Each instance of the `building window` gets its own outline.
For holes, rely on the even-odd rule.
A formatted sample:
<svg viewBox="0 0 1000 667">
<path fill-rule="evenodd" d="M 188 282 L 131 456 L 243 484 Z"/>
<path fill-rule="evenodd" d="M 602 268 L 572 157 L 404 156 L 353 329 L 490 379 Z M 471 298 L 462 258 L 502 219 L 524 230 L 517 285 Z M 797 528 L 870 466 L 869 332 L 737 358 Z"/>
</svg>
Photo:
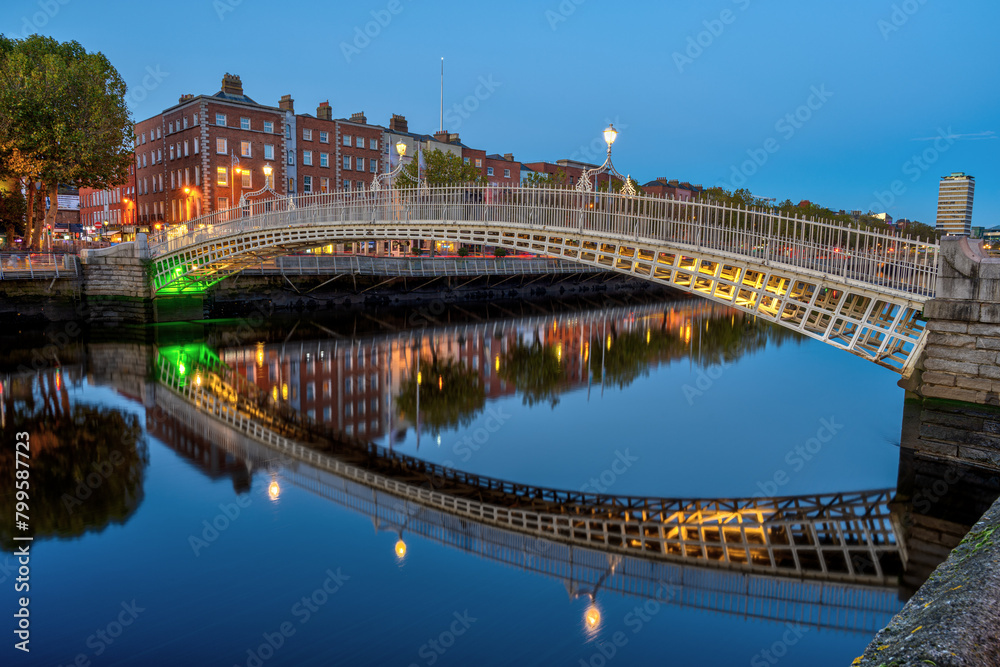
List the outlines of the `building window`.
<svg viewBox="0 0 1000 667">
<path fill-rule="evenodd" d="M 168 134 L 171 133 L 173 133 L 173 123 L 171 120 L 168 125 Z"/>
<path fill-rule="evenodd" d="M 174 152 L 174 147 L 172 144 L 169 148 L 169 153 L 170 153 L 169 157 L 171 161 L 175 159 Z"/>
<path fill-rule="evenodd" d="M 369 148 L 372 150 L 378 150 L 378 139 L 374 138 L 370 139 L 370 144 Z"/>
<path fill-rule="evenodd" d="M 246 117 L 241 117 L 240 124 L 241 130 L 251 130 L 251 125 L 250 118 Z"/>
<path fill-rule="evenodd" d="M 228 169 L 225 167 L 217 167 L 217 185 L 224 186 L 229 185 L 228 176 Z"/>
<path fill-rule="evenodd" d="M 200 139 L 197 138 L 193 139 L 193 153 L 198 155 L 199 151 L 199 140 Z"/>
<path fill-rule="evenodd" d="M 369 159 L 369 164 L 371 174 L 372 173 L 376 173 L 377 169 L 377 160 L 373 158 L 374 159 Z"/>
<path fill-rule="evenodd" d="M 470 158 L 466 157 L 463 158 L 463 162 L 465 165 L 469 165 L 470 163 Z"/>
<path fill-rule="evenodd" d="M 228 152 L 227 139 L 219 137 L 216 141 L 216 150 L 217 154 L 225 154 Z"/>
<path fill-rule="evenodd" d="M 295 164 L 295 154 L 294 152 L 290 152 L 288 153 L 287 164 L 291 166 Z"/>
<path fill-rule="evenodd" d="M 273 121 L 264 121 L 263 126 L 265 134 L 266 133 L 273 133 Z"/>
<path fill-rule="evenodd" d="M 356 181 L 356 186 L 359 191 L 364 190 L 365 185 L 363 181 Z"/>
<path fill-rule="evenodd" d="M 218 197 L 217 201 L 218 203 L 218 210 L 225 210 L 229 208 L 229 201 L 228 197 Z"/>
<path fill-rule="evenodd" d="M 304 128 L 302 132 L 302 136 L 303 140 L 307 141 L 311 141 L 312 139 L 312 130 L 310 129 Z"/>
<path fill-rule="evenodd" d="M 323 131 L 319 131 L 319 139 L 320 143 L 329 143 L 329 139 L 328 132 Z"/>
<path fill-rule="evenodd" d="M 198 124 L 198 118 L 197 114 L 192 114 L 192 125 L 197 126 Z"/>
<path fill-rule="evenodd" d="M 312 177 L 307 175 L 303 176 L 303 192 L 306 194 L 311 194 L 312 190 Z"/>
<path fill-rule="evenodd" d="M 347 147 L 353 146 L 352 145 L 352 136 L 350 135 L 344 135 L 343 138 L 343 145 Z"/>
<path fill-rule="evenodd" d="M 188 128 L 188 121 L 186 115 L 185 115 L 182 120 L 183 124 L 183 128 L 186 129 Z"/>
<path fill-rule="evenodd" d="M 241 157 L 252 157 L 251 152 L 251 142 L 247 141 L 241 141 Z"/>
<path fill-rule="evenodd" d="M 302 154 L 303 158 L 302 159 L 302 164 L 305 166 L 312 166 L 312 151 L 304 150 Z"/>
<path fill-rule="evenodd" d="M 356 170 L 360 171 L 364 171 L 364 158 L 360 157 L 356 157 L 358 158 L 355 158 L 356 165 L 355 166 Z"/>
<path fill-rule="evenodd" d="M 252 174 L 250 170 L 244 169 L 242 172 L 242 188 L 252 188 Z"/>
<path fill-rule="evenodd" d="M 345 378 L 344 388 L 345 394 L 350 395 L 353 390 L 353 382 L 351 377 Z"/>
<path fill-rule="evenodd" d="M 329 153 L 320 153 L 320 157 L 319 164 L 320 167 L 329 167 Z"/>
<path fill-rule="evenodd" d="M 476 168 L 481 168 L 482 166 L 482 159 L 476 159 L 475 164 Z"/>
<path fill-rule="evenodd" d="M 185 140 L 183 146 L 184 144 L 184 155 L 186 158 L 189 154 L 189 144 L 188 140 Z"/>
<path fill-rule="evenodd" d="M 226 126 L 227 122 L 226 114 L 218 113 L 216 115 L 216 125 L 221 126 Z"/>
<path fill-rule="evenodd" d="M 494 175 L 494 171 L 493 167 L 488 167 L 487 170 L 487 174 L 488 176 L 492 176 Z"/>
<path fill-rule="evenodd" d="M 274 146 L 269 144 L 264 144 L 264 160 L 274 160 Z"/>
<path fill-rule="evenodd" d="M 505 169 L 504 172 L 504 178 L 509 179 L 510 177 L 510 171 L 509 169 Z"/>
<path fill-rule="evenodd" d="M 162 137 L 161 126 L 156 128 L 157 139 L 163 138 Z"/>
<path fill-rule="evenodd" d="M 144 131 L 141 135 L 141 143 L 144 144 L 146 143 L 146 134 Z"/>
<path fill-rule="evenodd" d="M 352 184 L 350 180 L 346 180 L 344 183 L 343 189 L 346 191 L 350 191 L 351 190 L 351 186 Z"/>
<path fill-rule="evenodd" d="M 325 177 L 321 177 L 320 193 L 329 193 L 329 178 Z"/>
<path fill-rule="evenodd" d="M 351 169 L 351 156 L 344 156 L 343 159 L 343 167 L 346 171 Z"/>
<path fill-rule="evenodd" d="M 199 166 L 195 166 L 194 171 L 194 181 L 196 186 L 200 186 L 200 168 Z"/>
</svg>

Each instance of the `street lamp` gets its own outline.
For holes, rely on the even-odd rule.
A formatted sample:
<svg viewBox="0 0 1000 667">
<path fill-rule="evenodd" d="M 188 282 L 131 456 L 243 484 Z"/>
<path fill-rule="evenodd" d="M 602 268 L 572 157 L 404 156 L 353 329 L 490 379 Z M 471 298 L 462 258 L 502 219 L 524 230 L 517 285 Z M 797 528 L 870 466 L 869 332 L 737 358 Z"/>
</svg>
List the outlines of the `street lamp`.
<svg viewBox="0 0 1000 667">
<path fill-rule="evenodd" d="M 407 146 L 401 138 L 394 146 L 399 157 L 398 165 L 392 171 L 380 174 L 372 181 L 371 188 L 372 192 L 377 191 L 382 187 L 382 181 L 387 178 L 390 188 L 396 176 L 401 172 L 403 165 L 403 160 L 407 150 Z"/>
<path fill-rule="evenodd" d="M 624 182 L 621 190 L 622 194 L 632 195 L 637 194 L 629 176 L 623 176 L 614 168 L 611 155 L 612 151 L 612 145 L 615 141 L 619 132 L 610 123 L 602 133 L 607 147 L 607 158 L 601 166 L 585 171 L 578 181 L 577 190 L 581 192 L 591 192 L 595 189 L 597 176 L 603 173 L 609 173 L 609 191 L 612 176 Z M 591 177 L 595 179 L 591 184 Z"/>
<path fill-rule="evenodd" d="M 271 165 L 265 164 L 262 170 L 265 177 L 265 181 L 262 187 L 252 192 L 248 193 L 241 192 L 241 197 L 239 203 L 241 210 L 246 204 L 249 199 L 268 192 L 276 198 L 282 196 L 272 189 L 272 178 L 273 169 Z M 242 170 L 249 174 L 251 170 Z M 290 196 L 288 201 L 291 202 Z"/>
</svg>

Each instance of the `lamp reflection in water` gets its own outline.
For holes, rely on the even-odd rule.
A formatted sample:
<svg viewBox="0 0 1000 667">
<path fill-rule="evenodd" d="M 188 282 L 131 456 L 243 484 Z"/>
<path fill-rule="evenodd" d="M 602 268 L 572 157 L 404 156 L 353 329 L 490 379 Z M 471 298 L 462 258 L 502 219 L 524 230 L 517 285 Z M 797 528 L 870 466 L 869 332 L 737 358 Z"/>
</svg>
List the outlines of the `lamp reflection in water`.
<svg viewBox="0 0 1000 667">
<path fill-rule="evenodd" d="M 268 492 L 269 498 L 273 501 L 277 501 L 280 495 L 281 490 L 276 478 L 272 478 L 272 479 L 268 487 Z"/>
<path fill-rule="evenodd" d="M 597 636 L 601 627 L 602 617 L 600 609 L 596 602 L 596 597 L 591 596 L 589 604 L 584 613 L 584 629 L 586 636 L 590 639 Z"/>
<path fill-rule="evenodd" d="M 407 550 L 407 546 L 400 534 L 400 539 L 395 543 L 394 548 L 395 554 L 398 560 L 401 561 L 405 558 Z"/>
</svg>

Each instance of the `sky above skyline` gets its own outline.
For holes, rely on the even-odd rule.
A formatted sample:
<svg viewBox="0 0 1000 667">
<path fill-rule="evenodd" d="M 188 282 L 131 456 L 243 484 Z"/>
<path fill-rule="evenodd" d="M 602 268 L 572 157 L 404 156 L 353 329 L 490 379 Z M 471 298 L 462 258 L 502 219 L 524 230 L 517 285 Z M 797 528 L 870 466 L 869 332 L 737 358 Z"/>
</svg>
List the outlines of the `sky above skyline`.
<svg viewBox="0 0 1000 667">
<path fill-rule="evenodd" d="M 710 186 L 747 187 L 757 196 L 809 200 L 834 209 L 868 209 L 934 224 L 939 177 L 961 170 L 976 177 L 973 226 L 1000 226 L 997 104 L 1000 45 L 993 32 L 1000 16 L 1000 4 L 978 0 L 843 0 L 835 3 L 747 0 L 610 4 L 587 0 L 489 3 L 364 0 L 347 4 L 288 0 L 277 4 L 248 0 L 178 0 L 165 4 L 60 0 L 13 1 L 0 22 L 1 32 L 18 38 L 35 32 L 104 52 L 126 80 L 134 120 L 143 120 L 174 104 L 182 93 L 214 94 L 225 72 L 241 75 L 245 93 L 260 103 L 275 105 L 282 94 L 292 94 L 297 113 L 315 113 L 316 105 L 328 99 L 337 118 L 364 110 L 370 123 L 387 125 L 392 113 L 405 114 L 411 131 L 433 133 L 439 127 L 440 59 L 445 57 L 444 126 L 467 145 L 529 162 L 565 158 L 600 163 L 605 155 L 601 132 L 611 121 L 620 132 L 613 153 L 616 168 L 643 183 L 659 176 Z"/>
</svg>

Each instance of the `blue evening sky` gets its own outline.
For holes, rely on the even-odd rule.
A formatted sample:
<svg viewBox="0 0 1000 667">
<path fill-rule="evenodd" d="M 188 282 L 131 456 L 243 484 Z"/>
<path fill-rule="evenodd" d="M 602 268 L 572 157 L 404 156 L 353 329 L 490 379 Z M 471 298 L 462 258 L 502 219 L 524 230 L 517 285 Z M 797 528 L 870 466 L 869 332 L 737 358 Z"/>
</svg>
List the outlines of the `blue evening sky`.
<svg viewBox="0 0 1000 667">
<path fill-rule="evenodd" d="M 997 102 L 1000 46 L 994 31 L 1000 20 L 1000 4 L 983 0 L 841 0 L 834 2 L 739 0 L 603 3 L 589 0 L 477 2 L 386 0 L 338 2 L 207 0 L 160 3 L 66 0 L 8 1 L 0 29 L 9 36 L 38 32 L 105 52 L 127 81 L 134 118 L 144 119 L 175 103 L 181 93 L 215 93 L 225 72 L 240 74 L 248 96 L 274 106 L 282 93 L 294 96 L 297 111 L 314 113 L 319 102 L 329 99 L 337 118 L 364 110 L 370 122 L 386 125 L 392 112 L 406 115 L 411 131 L 434 132 L 439 126 L 439 58 L 446 57 L 445 125 L 468 145 L 530 161 L 568 158 L 599 162 L 604 157 L 599 132 L 612 120 L 621 131 L 614 153 L 616 167 L 643 182 L 661 176 L 709 185 L 744 185 L 760 196 L 811 200 L 835 209 L 871 209 L 934 224 L 938 178 L 956 170 L 971 173 L 977 180 L 973 225 L 1000 226 Z"/>
</svg>

